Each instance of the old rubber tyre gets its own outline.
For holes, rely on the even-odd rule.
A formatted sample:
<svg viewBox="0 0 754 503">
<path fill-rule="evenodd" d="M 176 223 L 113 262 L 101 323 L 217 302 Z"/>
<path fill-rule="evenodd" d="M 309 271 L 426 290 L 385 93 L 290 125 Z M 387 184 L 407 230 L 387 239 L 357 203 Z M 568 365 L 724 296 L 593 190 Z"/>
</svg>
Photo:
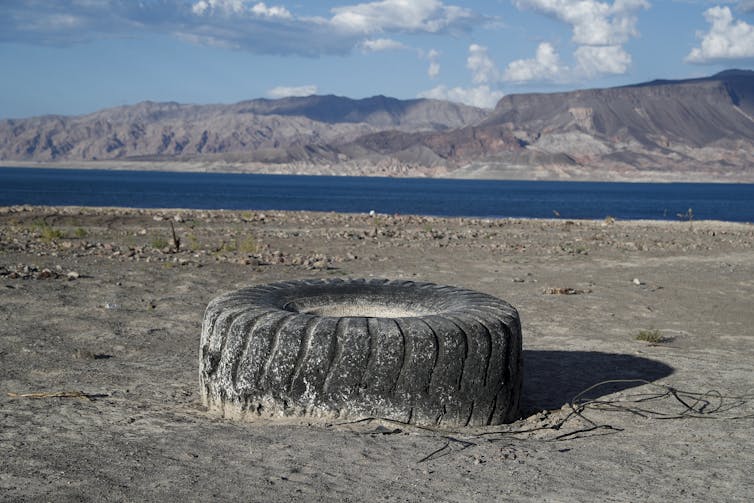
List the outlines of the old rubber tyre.
<svg viewBox="0 0 754 503">
<path fill-rule="evenodd" d="M 204 317 L 200 347 L 200 371 L 202 400 L 209 408 L 221 411 L 226 417 L 295 416 L 352 419 L 376 417 L 420 425 L 443 426 L 481 426 L 516 420 L 522 381 L 521 334 L 518 312 L 510 304 L 489 295 L 456 287 L 408 281 L 368 280 L 310 280 L 284 282 L 246 288 L 222 295 L 209 303 Z"/>
</svg>

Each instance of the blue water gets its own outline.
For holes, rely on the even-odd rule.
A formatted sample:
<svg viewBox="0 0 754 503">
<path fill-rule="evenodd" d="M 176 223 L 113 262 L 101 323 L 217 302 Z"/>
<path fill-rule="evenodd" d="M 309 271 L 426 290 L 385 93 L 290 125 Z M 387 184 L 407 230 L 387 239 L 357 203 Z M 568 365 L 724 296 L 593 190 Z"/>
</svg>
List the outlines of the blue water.
<svg viewBox="0 0 754 503">
<path fill-rule="evenodd" d="M 658 219 L 676 220 L 691 207 L 694 219 L 711 219 L 754 223 L 754 184 L 722 184 L 507 181 L 273 175 L 50 169 L 0 168 L 0 206 L 21 204 L 213 209 L 296 210 L 393 213 L 450 216 L 499 217 L 581 218 Z"/>
</svg>

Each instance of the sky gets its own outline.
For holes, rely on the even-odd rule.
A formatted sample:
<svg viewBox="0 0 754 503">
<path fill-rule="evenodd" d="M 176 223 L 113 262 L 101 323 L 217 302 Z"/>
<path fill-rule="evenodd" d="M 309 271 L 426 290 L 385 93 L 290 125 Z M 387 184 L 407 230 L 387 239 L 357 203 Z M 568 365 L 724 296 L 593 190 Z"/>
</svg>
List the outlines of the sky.
<svg viewBox="0 0 754 503">
<path fill-rule="evenodd" d="M 722 1 L 696 0 L 473 0 L 378 0 L 374 1 L 228 0 L 0 0 L 0 118 L 19 118 L 48 114 L 77 115 L 148 100 L 204 104 L 312 94 L 331 94 L 356 98 L 383 95 L 404 99 L 423 97 L 445 99 L 490 108 L 505 94 L 558 91 L 624 85 L 657 79 L 680 79 L 711 75 L 727 68 L 754 68 L 754 0 Z"/>
</svg>

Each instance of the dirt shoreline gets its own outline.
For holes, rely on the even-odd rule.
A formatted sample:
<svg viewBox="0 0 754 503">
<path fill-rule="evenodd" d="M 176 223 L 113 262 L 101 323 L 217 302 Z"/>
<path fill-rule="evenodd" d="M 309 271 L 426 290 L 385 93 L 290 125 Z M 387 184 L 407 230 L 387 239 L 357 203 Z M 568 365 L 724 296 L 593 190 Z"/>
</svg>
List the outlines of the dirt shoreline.
<svg viewBox="0 0 754 503">
<path fill-rule="evenodd" d="M 483 219 L 266 211 L 147 210 L 103 208 L 0 207 L 0 452 L 0 501 L 463 501 L 747 501 L 754 488 L 750 467 L 754 465 L 754 332 L 754 225 L 710 221 L 690 222 Z M 523 326 L 525 373 L 522 420 L 511 425 L 446 432 L 375 420 L 356 423 L 258 420 L 247 424 L 222 419 L 199 404 L 197 351 L 203 311 L 211 297 L 242 286 L 295 278 L 368 277 L 406 278 L 467 287 L 503 298 L 518 308 Z M 572 409 L 569 404 L 581 391 L 606 380 L 622 380 L 598 386 L 581 397 L 592 401 Z M 171 245 L 171 221 L 181 242 L 178 253 Z M 639 332 L 664 339 L 656 344 L 637 340 Z"/>
<path fill-rule="evenodd" d="M 754 183 L 754 174 L 745 172 L 730 173 L 712 170 L 706 171 L 682 172 L 659 169 L 633 169 L 625 168 L 621 170 L 601 169 L 587 166 L 555 165 L 536 166 L 520 165 L 503 165 L 492 163 L 473 163 L 454 170 L 398 165 L 386 167 L 379 165 L 302 165 L 249 163 L 211 160 L 199 161 L 88 161 L 40 162 L 0 160 L 0 167 L 47 168 L 64 169 L 89 169 L 207 173 L 262 174 L 321 176 L 352 176 L 466 179 L 479 180 L 554 181 L 660 183 Z"/>
</svg>

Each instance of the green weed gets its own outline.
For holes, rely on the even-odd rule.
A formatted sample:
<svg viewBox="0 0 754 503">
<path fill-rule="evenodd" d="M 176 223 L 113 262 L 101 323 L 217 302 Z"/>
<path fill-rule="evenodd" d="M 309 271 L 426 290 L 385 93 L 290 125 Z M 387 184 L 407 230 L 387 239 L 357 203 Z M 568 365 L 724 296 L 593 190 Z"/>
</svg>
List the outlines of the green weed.
<svg viewBox="0 0 754 503">
<path fill-rule="evenodd" d="M 40 235 L 42 240 L 48 242 L 54 241 L 60 239 L 64 237 L 63 233 L 59 230 L 52 227 L 46 224 L 39 228 Z"/>
<path fill-rule="evenodd" d="M 258 250 L 257 244 L 254 238 L 250 236 L 248 236 L 242 240 L 238 240 L 237 247 L 238 251 L 242 253 L 254 253 Z"/>
<path fill-rule="evenodd" d="M 668 341 L 668 339 L 662 335 L 660 331 L 656 329 L 652 329 L 646 330 L 647 329 L 639 331 L 635 338 L 636 340 L 646 342 L 653 344 L 660 344 Z"/>
<path fill-rule="evenodd" d="M 154 237 L 150 243 L 151 247 L 156 249 L 161 250 L 167 247 L 168 243 L 164 238 L 160 237 Z"/>
</svg>

